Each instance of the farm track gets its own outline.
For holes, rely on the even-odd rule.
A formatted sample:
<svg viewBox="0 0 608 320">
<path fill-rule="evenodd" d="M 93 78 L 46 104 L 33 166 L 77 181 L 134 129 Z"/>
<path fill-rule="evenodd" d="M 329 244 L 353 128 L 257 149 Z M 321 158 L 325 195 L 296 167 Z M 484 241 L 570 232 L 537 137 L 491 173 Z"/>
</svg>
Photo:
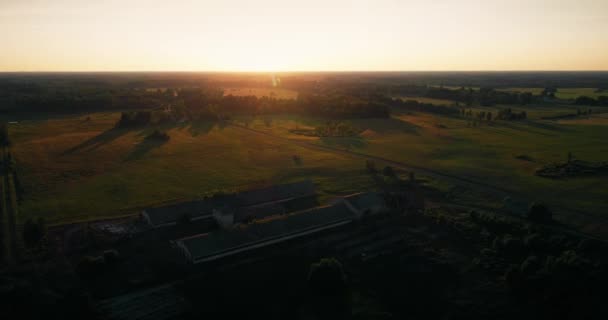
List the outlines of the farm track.
<svg viewBox="0 0 608 320">
<path fill-rule="evenodd" d="M 400 169 L 420 173 L 432 177 L 450 181 L 457 184 L 464 185 L 486 192 L 489 191 L 504 198 L 508 196 L 518 201 L 530 203 L 535 200 L 525 195 L 509 189 L 464 177 L 458 176 L 433 169 L 409 164 L 381 157 L 353 151 L 340 149 L 308 142 L 291 139 L 260 130 L 253 129 L 239 124 L 231 123 L 229 125 L 242 130 L 259 134 L 306 148 L 329 152 L 346 156 L 353 158 L 358 158 L 366 160 L 372 160 L 384 163 Z M 579 220 L 584 216 L 586 221 L 576 223 L 577 226 L 583 226 L 599 222 L 608 223 L 608 217 L 598 215 L 575 209 L 559 206 L 558 216 L 575 216 Z M 604 234 L 592 234 L 596 237 L 608 241 L 608 235 Z"/>
</svg>

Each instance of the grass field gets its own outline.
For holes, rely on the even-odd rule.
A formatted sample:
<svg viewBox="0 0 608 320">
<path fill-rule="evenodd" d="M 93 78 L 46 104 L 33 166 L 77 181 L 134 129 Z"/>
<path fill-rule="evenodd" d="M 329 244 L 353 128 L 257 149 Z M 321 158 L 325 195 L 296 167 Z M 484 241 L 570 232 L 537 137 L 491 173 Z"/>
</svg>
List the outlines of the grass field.
<svg viewBox="0 0 608 320">
<path fill-rule="evenodd" d="M 590 120 L 568 122 L 537 120 L 541 117 L 573 112 L 556 108 L 531 108 L 526 111 L 533 116 L 531 120 L 511 122 L 501 121 L 470 128 L 466 119 L 446 117 L 420 113 L 395 113 L 391 119 L 377 119 L 351 120 L 352 124 L 364 132 L 357 138 L 311 138 L 318 144 L 381 157 L 425 167 L 507 188 L 558 207 L 562 206 L 601 215 L 608 209 L 608 184 L 603 177 L 590 177 L 561 180 L 554 180 L 538 177 L 534 174 L 537 169 L 545 164 L 565 161 L 569 151 L 579 158 L 591 161 L 606 161 L 608 157 L 608 147 L 605 143 L 605 138 L 608 134 L 608 126 L 603 125 L 604 115 L 593 116 Z M 271 125 L 259 119 L 249 123 L 250 127 L 296 139 L 288 130 L 298 127 L 316 125 L 315 120 L 298 117 L 274 118 Z M 518 159 L 521 154 L 530 157 L 531 162 Z"/>
<path fill-rule="evenodd" d="M 200 123 L 181 127 L 165 128 L 171 137 L 165 144 L 143 141 L 147 130 L 113 130 L 118 114 L 93 114 L 90 121 L 85 121 L 84 117 L 45 121 L 22 122 L 9 128 L 14 141 L 13 152 L 18 162 L 20 179 L 25 189 L 25 199 L 21 206 L 21 220 L 33 216 L 44 216 L 52 223 L 113 216 L 132 213 L 143 207 L 154 205 L 164 201 L 195 198 L 217 191 L 231 191 L 269 183 L 286 182 L 310 178 L 318 184 L 322 196 L 357 191 L 359 186 L 371 185 L 371 178 L 361 174 L 363 165 L 350 159 L 328 153 L 315 151 L 271 140 L 230 127 L 221 127 L 213 123 Z M 300 155 L 302 164 L 294 163 L 292 155 Z"/>
<path fill-rule="evenodd" d="M 363 160 L 270 138 L 235 127 L 206 122 L 164 128 L 172 138 L 166 143 L 144 142 L 144 137 L 152 128 L 141 130 L 118 130 L 112 128 L 119 115 L 111 113 L 92 114 L 88 122 L 85 116 L 42 121 L 27 121 L 11 125 L 10 133 L 14 142 L 13 151 L 18 163 L 20 180 L 25 190 L 25 197 L 20 209 L 21 219 L 32 216 L 44 216 L 52 223 L 130 214 L 142 208 L 163 202 L 197 198 L 219 190 L 232 191 L 270 183 L 286 182 L 311 178 L 318 184 L 322 199 L 375 186 L 374 179 L 363 172 Z M 359 136 L 344 138 L 318 138 L 291 134 L 290 129 L 314 128 L 326 121 L 299 116 L 280 116 L 235 119 L 237 123 L 279 136 L 342 150 L 348 150 L 441 171 L 456 176 L 473 179 L 513 190 L 557 206 L 564 206 L 602 215 L 608 208 L 608 188 L 604 177 L 589 177 L 555 181 L 535 176 L 534 171 L 546 163 L 565 161 L 569 151 L 578 158 L 591 161 L 604 161 L 608 159 L 608 146 L 604 143 L 608 132 L 603 115 L 595 115 L 588 120 L 582 118 L 570 121 L 539 120 L 540 117 L 572 112 L 574 108 L 527 108 L 531 119 L 517 122 L 496 121 L 471 128 L 467 119 L 395 110 L 392 118 L 354 120 L 348 121 L 362 131 Z M 440 181 L 431 181 L 448 191 L 456 187 Z M 294 162 L 293 155 L 302 157 L 301 165 Z M 521 155 L 528 156 L 529 161 L 518 159 Z"/>
</svg>

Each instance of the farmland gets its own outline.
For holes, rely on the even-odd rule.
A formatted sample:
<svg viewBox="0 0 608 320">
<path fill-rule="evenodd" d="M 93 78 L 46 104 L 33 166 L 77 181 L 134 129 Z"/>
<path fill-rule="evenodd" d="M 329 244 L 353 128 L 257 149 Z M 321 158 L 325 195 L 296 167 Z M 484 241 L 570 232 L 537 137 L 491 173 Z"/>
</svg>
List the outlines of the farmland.
<svg viewBox="0 0 608 320">
<path fill-rule="evenodd" d="M 22 205 L 22 217 L 45 216 L 49 222 L 66 222 L 134 213 L 139 208 L 158 204 L 162 202 L 196 198 L 219 191 L 234 191 L 262 184 L 296 180 L 309 176 L 321 184 L 321 189 L 329 194 L 352 191 L 353 184 L 369 184 L 369 178 L 355 174 L 361 170 L 361 164 L 346 158 L 273 141 L 232 128 L 205 122 L 179 127 L 166 128 L 171 138 L 167 143 L 144 141 L 146 130 L 113 130 L 118 114 L 93 114 L 87 119 L 80 117 L 44 121 L 22 122 L 10 128 L 15 144 L 13 149 L 20 168 L 20 177 L 24 185 L 26 199 Z M 302 164 L 296 165 L 292 158 L 293 154 L 302 157 Z M 337 180 L 340 176 L 349 178 Z"/>
<path fill-rule="evenodd" d="M 167 143 L 146 142 L 143 137 L 152 129 L 125 130 L 113 128 L 118 116 L 114 113 L 98 113 L 93 115 L 41 121 L 26 121 L 9 127 L 15 144 L 14 149 L 26 195 L 21 208 L 22 218 L 41 216 L 54 223 L 75 221 L 131 214 L 141 208 L 161 203 L 196 198 L 219 191 L 239 190 L 259 184 L 291 181 L 307 177 L 312 177 L 325 197 L 352 191 L 354 186 L 373 186 L 373 181 L 364 173 L 362 160 L 322 150 L 316 150 L 250 133 L 228 124 L 202 122 L 165 127 L 171 138 Z M 470 128 L 468 119 L 396 110 L 390 119 L 348 120 L 362 132 L 356 137 L 318 138 L 291 134 L 291 128 L 313 128 L 323 123 L 321 119 L 299 116 L 271 116 L 236 118 L 234 123 L 287 138 L 394 160 L 417 166 L 430 167 L 450 174 L 487 182 L 526 194 L 533 194 L 534 199 L 600 214 L 608 207 L 597 200 L 608 196 L 608 189 L 596 187 L 602 184 L 602 177 L 577 178 L 566 181 L 553 181 L 534 176 L 535 170 L 544 164 L 563 161 L 569 151 L 583 160 L 598 161 L 608 158 L 608 149 L 601 147 L 608 130 L 594 120 L 581 119 L 571 122 L 547 121 L 538 118 L 573 111 L 575 109 L 554 108 L 528 108 L 531 119 L 523 122 L 499 121 Z M 293 155 L 300 155 L 303 164 L 294 164 Z M 527 155 L 532 161 L 517 160 L 518 155 Z M 500 207 L 502 203 L 494 201 L 491 205 Z"/>
<path fill-rule="evenodd" d="M 529 307 L 505 296 L 533 289 L 536 276 L 559 288 L 559 296 L 536 302 L 550 315 L 557 301 L 579 295 L 574 288 L 581 282 L 594 293 L 604 287 L 590 280 L 570 282 L 558 272 L 565 266 L 579 265 L 579 274 L 598 274 L 605 259 L 605 241 L 608 237 L 606 167 L 607 107 L 602 99 L 555 99 L 537 90 L 521 95 L 540 80 L 496 79 L 508 90 L 487 88 L 487 76 L 477 81 L 471 74 L 462 77 L 475 90 L 461 90 L 459 85 L 437 87 L 424 81 L 413 83 L 389 73 L 387 80 L 354 74 L 281 76 L 284 87 L 267 75 L 185 75 L 144 79 L 137 75 L 98 75 L 94 83 L 78 80 L 57 81 L 33 76 L 10 84 L 16 87 L 0 105 L 2 123 L 0 140 L 5 146 L 3 165 L 2 250 L 6 260 L 37 268 L 43 263 L 52 267 L 42 277 L 53 279 L 61 273 L 69 284 L 79 283 L 96 305 L 82 308 L 116 319 L 129 314 L 150 316 L 217 313 L 229 301 L 243 301 L 259 314 L 276 312 L 258 307 L 271 300 L 286 306 L 281 314 L 311 307 L 307 297 L 309 267 L 327 256 L 340 260 L 348 277 L 353 306 L 362 314 L 388 311 L 396 315 L 428 315 L 429 306 L 439 302 L 449 311 L 462 309 L 461 299 L 440 299 L 445 294 L 461 296 L 474 307 L 490 315 L 478 295 L 504 304 L 496 308 L 523 315 Z M 302 192 L 314 207 L 302 212 L 291 205 L 293 198 L 277 199 L 277 194 L 293 195 Z M 282 183 L 305 182 L 313 191 L 278 192 Z M 588 84 L 571 78 L 567 87 L 557 89 L 557 93 Z M 149 216 L 159 216 L 164 223 L 152 223 Z M 536 273 L 530 264 L 546 266 Z M 64 287 L 52 287 L 71 298 Z M 404 293 L 410 304 L 403 305 Z"/>
</svg>

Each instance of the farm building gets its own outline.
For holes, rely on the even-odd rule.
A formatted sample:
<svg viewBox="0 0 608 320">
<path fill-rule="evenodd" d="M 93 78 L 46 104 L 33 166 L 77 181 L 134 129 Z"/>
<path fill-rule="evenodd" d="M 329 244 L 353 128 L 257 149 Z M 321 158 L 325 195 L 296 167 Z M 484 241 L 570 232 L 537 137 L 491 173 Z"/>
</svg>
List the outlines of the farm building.
<svg viewBox="0 0 608 320">
<path fill-rule="evenodd" d="M 174 225 L 182 219 L 187 219 L 193 221 L 201 219 L 212 218 L 212 210 L 223 203 L 231 201 L 231 196 L 220 196 L 222 197 L 205 198 L 205 199 L 179 203 L 170 205 L 152 208 L 148 208 L 142 211 L 143 218 L 153 227 L 161 227 Z"/>
<path fill-rule="evenodd" d="M 277 185 L 261 189 L 247 191 L 236 194 L 235 200 L 213 210 L 213 215 L 220 226 L 227 228 L 240 223 L 246 223 L 256 220 L 262 219 L 269 216 L 278 215 L 310 208 L 318 205 L 314 185 L 311 181 L 305 181 L 288 184 Z"/>
<path fill-rule="evenodd" d="M 213 260 L 262 247 L 301 237 L 347 224 L 359 218 L 366 212 L 380 211 L 384 208 L 383 199 L 376 194 L 368 193 L 362 193 L 336 201 L 331 205 L 319 207 L 272 217 L 260 222 L 239 225 L 234 227 L 180 239 L 175 241 L 176 245 L 191 263 L 199 263 Z"/>
<path fill-rule="evenodd" d="M 385 201 L 382 195 L 376 192 L 362 192 L 339 198 L 346 201 L 346 203 L 353 212 L 360 216 L 369 213 L 373 214 L 382 212 L 382 211 L 386 210 L 386 206 Z"/>
<path fill-rule="evenodd" d="M 197 220 L 202 219 L 216 219 L 220 226 L 228 227 L 234 224 L 248 222 L 271 215 L 281 214 L 309 208 L 318 205 L 314 185 L 310 180 L 288 184 L 276 185 L 259 189 L 245 191 L 235 194 L 219 196 L 154 208 L 148 208 L 141 213 L 144 218 L 152 227 L 160 227 L 174 225 L 181 219 Z"/>
</svg>

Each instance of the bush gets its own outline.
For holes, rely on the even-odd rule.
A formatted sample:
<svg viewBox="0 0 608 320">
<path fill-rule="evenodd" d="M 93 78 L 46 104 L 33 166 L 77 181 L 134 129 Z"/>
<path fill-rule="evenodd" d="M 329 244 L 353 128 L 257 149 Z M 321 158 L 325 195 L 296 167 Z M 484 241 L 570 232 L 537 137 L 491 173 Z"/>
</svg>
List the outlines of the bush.
<svg viewBox="0 0 608 320">
<path fill-rule="evenodd" d="M 548 207 L 543 204 L 537 203 L 533 203 L 530 207 L 527 214 L 527 218 L 532 221 L 539 223 L 550 223 L 552 220 L 552 213 L 548 208 Z"/>
<path fill-rule="evenodd" d="M 88 277 L 92 276 L 102 271 L 105 265 L 105 261 L 104 256 L 86 256 L 81 259 L 78 265 L 77 269 L 83 276 Z"/>
<path fill-rule="evenodd" d="M 108 249 L 110 250 L 105 250 L 103 253 L 103 258 L 105 262 L 105 263 L 110 264 L 116 263 L 119 260 L 120 256 L 118 251 L 114 249 Z"/>
<path fill-rule="evenodd" d="M 35 221 L 31 219 L 27 219 L 23 227 L 23 238 L 24 242 L 27 247 L 33 247 L 39 245 L 41 241 L 44 237 L 46 232 L 45 222 L 41 217 Z"/>
<path fill-rule="evenodd" d="M 373 173 L 377 173 L 378 170 L 377 170 L 375 162 L 372 160 L 366 160 L 366 168 L 368 172 Z"/>
<path fill-rule="evenodd" d="M 395 177 L 396 175 L 394 169 L 390 166 L 386 166 L 383 170 L 383 175 L 389 177 Z"/>
<path fill-rule="evenodd" d="M 521 264 L 520 269 L 521 273 L 525 275 L 532 275 L 536 273 L 541 267 L 541 263 L 539 259 L 535 256 L 530 256 Z"/>
<path fill-rule="evenodd" d="M 192 220 L 192 219 L 190 215 L 191 214 L 185 213 L 181 215 L 180 215 L 177 221 L 177 223 L 183 225 L 190 224 Z"/>
<path fill-rule="evenodd" d="M 170 136 L 165 132 L 157 130 L 154 130 L 152 133 L 147 136 L 146 137 L 147 140 L 166 141 L 170 140 Z"/>
<path fill-rule="evenodd" d="M 329 296 L 333 296 L 341 294 L 345 288 L 345 277 L 341 263 L 334 258 L 325 258 L 316 263 L 312 264 L 310 270 L 308 280 L 311 291 L 314 295 Z"/>
</svg>

